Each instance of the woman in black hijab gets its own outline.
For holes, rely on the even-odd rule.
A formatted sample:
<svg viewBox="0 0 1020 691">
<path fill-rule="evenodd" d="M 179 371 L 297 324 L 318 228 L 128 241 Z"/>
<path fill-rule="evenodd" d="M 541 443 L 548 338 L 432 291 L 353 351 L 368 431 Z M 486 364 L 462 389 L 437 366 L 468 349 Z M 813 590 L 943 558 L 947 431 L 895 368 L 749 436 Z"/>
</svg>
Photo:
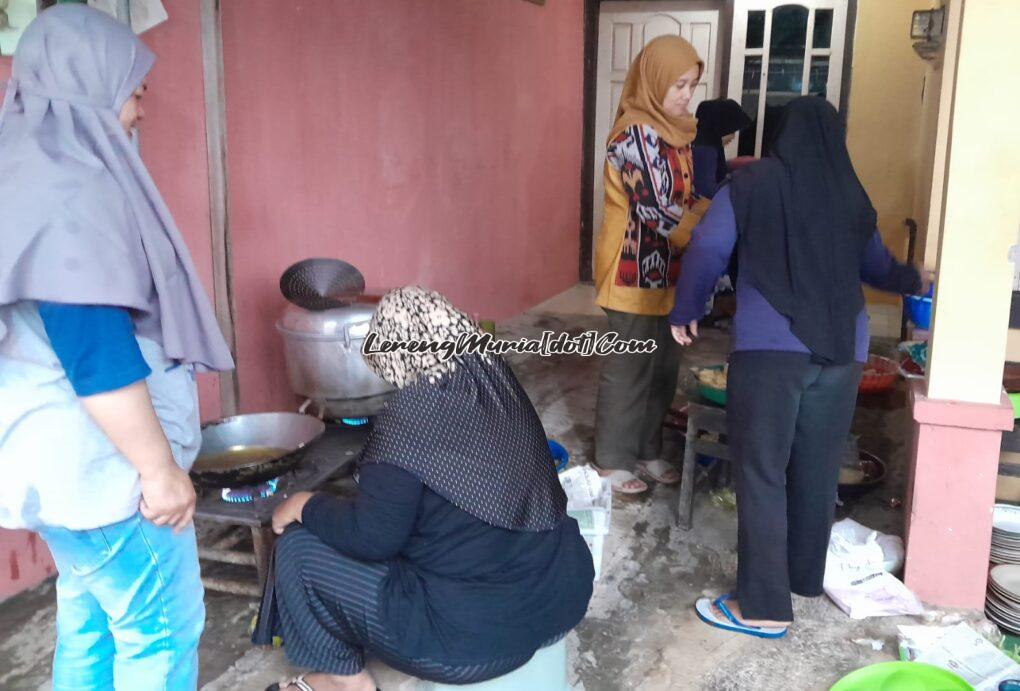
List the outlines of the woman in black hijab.
<svg viewBox="0 0 1020 691">
<path fill-rule="evenodd" d="M 695 188 L 701 196 L 712 198 L 717 188 L 727 178 L 728 170 L 724 148 L 738 132 L 750 126 L 752 122 L 737 102 L 731 99 L 716 99 L 703 101 L 696 110 L 697 126 L 697 134 L 692 144 L 694 163 Z"/>
<path fill-rule="evenodd" d="M 526 663 L 539 648 L 561 638 L 583 618 L 592 592 L 593 562 L 575 520 L 565 515 L 566 498 L 558 480 L 543 427 L 534 408 L 508 365 L 496 355 L 471 354 L 446 361 L 433 351 L 364 353 L 367 366 L 399 390 L 376 419 L 358 465 L 358 495 L 348 500 L 303 491 L 288 498 L 273 514 L 273 529 L 283 533 L 275 548 L 273 576 L 263 600 L 254 642 L 266 645 L 278 634 L 293 665 L 316 670 L 274 688 L 370 690 L 376 687 L 363 665 L 366 654 L 412 676 L 448 684 L 476 683 L 506 674 Z M 378 305 L 369 333 L 392 343 L 456 341 L 460 334 L 482 335 L 470 319 L 440 295 L 414 286 L 389 292 Z"/>
<path fill-rule="evenodd" d="M 862 281 L 878 289 L 901 294 L 919 292 L 922 283 L 915 268 L 898 263 L 885 248 L 876 229 L 876 213 L 852 166 L 838 112 L 820 97 L 802 97 L 790 102 L 782 114 L 768 157 L 736 172 L 731 183 L 721 187 L 683 257 L 674 310 L 669 317 L 675 339 L 686 346 L 697 336 L 697 319 L 716 278 L 736 250 L 741 268 L 736 287 L 737 306 L 727 388 L 729 443 L 733 458 L 738 504 L 738 593 L 697 602 L 698 616 L 713 626 L 761 637 L 782 637 L 793 618 L 791 595 L 820 596 L 836 495 L 840 458 L 851 426 L 862 367 L 868 356 L 869 338 Z"/>
</svg>

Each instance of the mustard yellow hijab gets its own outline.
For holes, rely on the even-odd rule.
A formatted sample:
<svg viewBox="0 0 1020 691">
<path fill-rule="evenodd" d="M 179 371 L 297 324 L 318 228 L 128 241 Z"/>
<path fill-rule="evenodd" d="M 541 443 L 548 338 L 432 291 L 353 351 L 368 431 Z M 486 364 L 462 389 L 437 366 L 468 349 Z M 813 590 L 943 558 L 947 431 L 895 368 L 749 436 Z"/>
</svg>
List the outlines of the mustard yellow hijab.
<svg viewBox="0 0 1020 691">
<path fill-rule="evenodd" d="M 697 121 L 695 117 L 687 115 L 678 118 L 667 114 L 661 105 L 668 90 L 680 76 L 693 66 L 698 65 L 700 74 L 704 69 L 704 64 L 691 44 L 678 36 L 661 36 L 648 43 L 637 56 L 627 74 L 614 125 L 607 141 L 607 145 L 628 128 L 636 124 L 650 125 L 662 139 L 675 148 L 683 148 L 695 138 Z"/>
</svg>

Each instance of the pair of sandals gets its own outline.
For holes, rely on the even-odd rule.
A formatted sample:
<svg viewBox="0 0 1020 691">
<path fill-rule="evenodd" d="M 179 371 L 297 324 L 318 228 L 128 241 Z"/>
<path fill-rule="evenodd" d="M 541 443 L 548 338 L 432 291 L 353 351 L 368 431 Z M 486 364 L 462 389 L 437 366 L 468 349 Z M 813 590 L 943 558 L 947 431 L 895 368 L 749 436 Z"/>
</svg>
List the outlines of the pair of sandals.
<svg viewBox="0 0 1020 691">
<path fill-rule="evenodd" d="M 316 691 L 305 679 L 307 674 L 302 674 L 295 677 L 275 683 L 267 687 L 265 691 L 285 691 L 288 689 L 297 689 L 297 691 Z M 377 687 L 376 691 L 381 691 Z"/>
<path fill-rule="evenodd" d="M 636 464 L 636 474 L 626 470 L 615 470 L 602 476 L 610 480 L 613 494 L 634 495 L 641 494 L 648 491 L 649 487 L 643 478 L 665 485 L 677 485 L 681 479 L 680 473 L 670 464 L 662 460 L 658 460 L 640 461 Z"/>
<path fill-rule="evenodd" d="M 697 616 L 705 623 L 713 627 L 728 631 L 765 639 L 776 639 L 784 637 L 788 630 L 788 626 L 776 627 L 762 627 L 749 625 L 736 618 L 729 609 L 726 602 L 733 599 L 733 594 L 725 594 L 714 600 L 710 598 L 701 598 L 696 602 L 695 609 Z M 722 619 L 718 616 L 717 612 L 723 614 Z"/>
</svg>

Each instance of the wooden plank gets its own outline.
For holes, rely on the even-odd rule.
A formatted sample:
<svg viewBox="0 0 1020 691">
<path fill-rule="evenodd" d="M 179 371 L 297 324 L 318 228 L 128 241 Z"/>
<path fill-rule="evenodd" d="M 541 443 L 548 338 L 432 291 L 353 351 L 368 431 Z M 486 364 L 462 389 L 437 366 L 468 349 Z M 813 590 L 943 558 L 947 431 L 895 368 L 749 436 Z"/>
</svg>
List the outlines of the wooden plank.
<svg viewBox="0 0 1020 691">
<path fill-rule="evenodd" d="M 234 550 L 220 549 L 204 547 L 198 547 L 197 551 L 199 559 L 218 562 L 238 565 L 257 566 L 257 556 L 253 553 Z"/>
<path fill-rule="evenodd" d="M 201 0 L 201 22 L 209 184 L 210 223 L 214 282 L 214 304 L 218 322 L 236 362 L 235 310 L 231 276 L 227 165 L 226 120 L 221 27 L 220 22 L 220 0 Z M 236 369 L 219 374 L 221 416 L 237 415 L 239 408 L 239 385 Z"/>
<path fill-rule="evenodd" d="M 1016 453 L 1020 453 L 1020 428 L 1014 427 L 1012 431 L 1002 432 L 1000 447 L 1001 451 Z"/>
<path fill-rule="evenodd" d="M 202 577 L 201 581 L 206 590 L 213 591 L 222 592 L 234 595 L 248 596 L 258 598 L 262 595 L 262 589 L 254 583 L 230 579 Z"/>
<path fill-rule="evenodd" d="M 716 442 L 705 441 L 700 439 L 692 441 L 688 440 L 687 442 L 696 453 L 725 460 L 730 460 L 730 453 L 727 445 Z"/>
<path fill-rule="evenodd" d="M 593 210 L 594 198 L 594 171 L 595 159 L 593 150 L 596 125 L 596 111 L 597 63 L 599 25 L 599 0 L 584 0 L 583 86 L 583 106 L 580 226 L 579 281 L 590 283 L 593 279 L 593 256 L 594 214 Z"/>
<path fill-rule="evenodd" d="M 1020 477 L 1020 464 L 1010 463 L 1000 463 L 998 469 L 998 476 L 1015 477 Z"/>
</svg>

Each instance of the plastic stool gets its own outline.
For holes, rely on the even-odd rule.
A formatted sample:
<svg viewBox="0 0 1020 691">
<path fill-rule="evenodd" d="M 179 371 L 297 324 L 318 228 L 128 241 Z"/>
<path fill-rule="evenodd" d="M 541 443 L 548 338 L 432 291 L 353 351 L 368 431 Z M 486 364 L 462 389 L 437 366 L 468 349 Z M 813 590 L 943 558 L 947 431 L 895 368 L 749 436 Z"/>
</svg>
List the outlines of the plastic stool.
<svg viewBox="0 0 1020 691">
<path fill-rule="evenodd" d="M 460 685 L 449 685 L 420 680 L 416 687 L 417 691 L 572 691 L 567 679 L 567 661 L 566 638 L 537 651 L 530 661 L 523 666 L 503 676 L 476 684 Z"/>
</svg>

